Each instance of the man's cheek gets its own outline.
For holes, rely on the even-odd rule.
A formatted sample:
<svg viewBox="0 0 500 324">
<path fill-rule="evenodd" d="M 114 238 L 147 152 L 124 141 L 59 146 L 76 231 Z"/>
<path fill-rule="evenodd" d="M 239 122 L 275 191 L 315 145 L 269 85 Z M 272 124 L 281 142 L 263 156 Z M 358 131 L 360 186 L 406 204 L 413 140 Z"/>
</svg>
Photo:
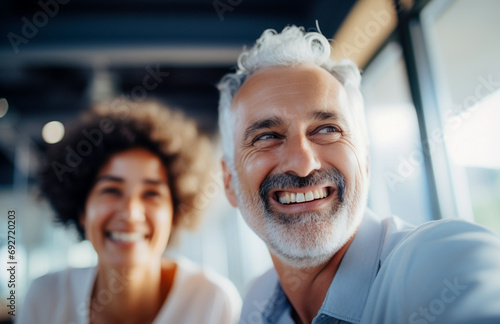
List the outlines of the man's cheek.
<svg viewBox="0 0 500 324">
<path fill-rule="evenodd" d="M 326 159 L 330 165 L 337 169 L 344 177 L 346 181 L 346 187 L 348 187 L 355 179 L 359 178 L 362 169 L 365 170 L 365 162 L 358 159 L 355 153 L 349 146 L 345 145 L 341 146 L 340 145 L 329 150 L 328 155 Z M 324 166 L 322 167 L 329 168 Z"/>
<path fill-rule="evenodd" d="M 269 158 L 264 156 L 259 156 L 255 155 L 245 163 L 243 171 L 244 172 L 244 176 L 247 180 L 246 185 L 250 184 L 253 190 L 255 187 L 259 188 L 261 184 L 272 169 L 272 164 Z"/>
</svg>

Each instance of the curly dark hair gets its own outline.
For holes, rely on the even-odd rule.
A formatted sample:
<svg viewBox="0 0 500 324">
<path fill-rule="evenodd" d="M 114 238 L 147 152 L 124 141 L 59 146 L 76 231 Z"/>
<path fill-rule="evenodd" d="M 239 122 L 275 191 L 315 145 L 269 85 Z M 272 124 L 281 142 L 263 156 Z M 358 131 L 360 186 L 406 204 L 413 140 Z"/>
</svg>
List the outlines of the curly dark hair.
<svg viewBox="0 0 500 324">
<path fill-rule="evenodd" d="M 144 148 L 159 156 L 167 171 L 173 203 L 173 224 L 169 244 L 176 238 L 180 228 L 194 229 L 198 225 L 202 207 L 199 202 L 207 181 L 210 168 L 213 164 L 208 138 L 198 132 L 196 124 L 184 116 L 181 112 L 171 110 L 157 102 L 133 102 L 122 99 L 117 99 L 112 102 L 97 105 L 85 112 L 59 143 L 52 145 L 47 149 L 38 174 L 41 195 L 47 198 L 56 212 L 55 221 L 70 227 L 75 226 L 81 239 L 85 239 L 85 232 L 79 221 L 84 212 L 86 201 L 99 170 L 114 154 L 137 147 Z"/>
</svg>

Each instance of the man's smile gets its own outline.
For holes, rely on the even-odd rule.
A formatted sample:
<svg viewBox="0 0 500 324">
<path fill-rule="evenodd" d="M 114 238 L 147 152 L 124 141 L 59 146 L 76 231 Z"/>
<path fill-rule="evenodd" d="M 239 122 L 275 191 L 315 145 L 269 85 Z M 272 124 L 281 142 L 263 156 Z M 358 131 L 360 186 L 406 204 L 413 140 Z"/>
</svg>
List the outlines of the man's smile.
<svg viewBox="0 0 500 324">
<path fill-rule="evenodd" d="M 337 200 L 336 196 L 337 188 L 323 184 L 321 185 L 310 186 L 297 188 L 275 189 L 270 191 L 267 195 L 267 202 L 269 207 L 276 212 L 291 214 L 318 211 L 328 206 L 332 203 L 332 199 Z"/>
<path fill-rule="evenodd" d="M 277 191 L 275 194 L 275 198 L 279 203 L 284 204 L 294 204 L 306 202 L 321 199 L 328 197 L 331 191 L 328 186 L 316 189 L 310 190 L 299 190 L 301 189 L 290 191 Z"/>
<path fill-rule="evenodd" d="M 314 171 L 306 177 L 299 177 L 295 175 L 286 173 L 270 175 L 264 179 L 260 186 L 260 196 L 265 205 L 268 212 L 284 213 L 289 215 L 298 213 L 317 212 L 326 208 L 332 208 L 332 206 L 337 206 L 343 202 L 343 198 L 345 187 L 345 180 L 342 174 L 335 168 L 323 169 Z"/>
</svg>

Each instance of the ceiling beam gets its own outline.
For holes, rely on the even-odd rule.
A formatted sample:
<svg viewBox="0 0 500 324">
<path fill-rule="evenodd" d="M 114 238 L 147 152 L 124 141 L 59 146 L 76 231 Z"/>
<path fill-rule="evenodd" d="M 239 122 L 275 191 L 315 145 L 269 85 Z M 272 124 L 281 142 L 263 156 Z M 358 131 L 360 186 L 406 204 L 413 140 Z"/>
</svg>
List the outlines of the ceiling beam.
<svg viewBox="0 0 500 324">
<path fill-rule="evenodd" d="M 365 66 L 395 29 L 397 25 L 397 10 L 406 10 L 414 4 L 412 0 L 401 1 L 401 6 L 396 9 L 393 0 L 359 0 L 348 15 L 332 40 L 332 59 L 339 60 L 346 58 L 352 60 L 361 68 Z"/>
<path fill-rule="evenodd" d="M 230 66 L 235 65 L 238 56 L 242 50 L 242 46 L 191 46 L 187 45 L 183 46 L 155 46 L 137 47 L 125 46 L 101 47 L 95 47 L 91 46 L 81 47 L 59 46 L 55 48 L 39 48 L 21 52 L 16 55 L 14 55 L 8 51 L 0 51 L 0 67 L 8 68 L 13 66 L 32 63 L 37 64 L 69 64 L 79 66 L 97 66 L 118 65 L 123 67 L 130 66 L 134 66 L 154 63 L 156 64 L 202 66 Z"/>
</svg>

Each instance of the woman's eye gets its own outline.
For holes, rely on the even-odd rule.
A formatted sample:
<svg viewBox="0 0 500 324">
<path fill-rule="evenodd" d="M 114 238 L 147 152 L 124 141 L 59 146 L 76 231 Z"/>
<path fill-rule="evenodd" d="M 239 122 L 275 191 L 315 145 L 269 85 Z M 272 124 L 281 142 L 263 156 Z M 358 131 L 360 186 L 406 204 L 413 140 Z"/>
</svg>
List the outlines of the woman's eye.
<svg viewBox="0 0 500 324">
<path fill-rule="evenodd" d="M 117 195 L 120 194 L 120 190 L 117 188 L 109 187 L 108 187 L 101 189 L 100 193 L 101 192 L 103 194 L 113 194 Z"/>
<path fill-rule="evenodd" d="M 149 190 L 150 191 L 146 191 L 144 194 L 145 197 L 155 197 L 160 195 L 161 194 L 157 191 Z"/>
</svg>

